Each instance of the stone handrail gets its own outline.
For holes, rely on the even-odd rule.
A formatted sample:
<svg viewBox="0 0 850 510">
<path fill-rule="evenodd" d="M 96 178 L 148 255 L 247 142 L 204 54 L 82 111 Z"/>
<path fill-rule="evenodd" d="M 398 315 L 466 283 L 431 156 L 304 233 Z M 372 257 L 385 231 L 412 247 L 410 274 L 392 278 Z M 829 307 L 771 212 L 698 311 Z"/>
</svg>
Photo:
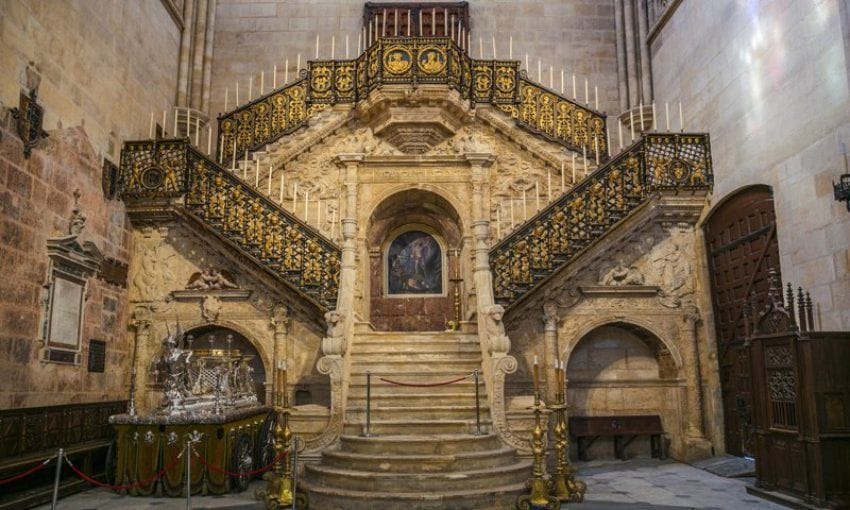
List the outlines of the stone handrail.
<svg viewBox="0 0 850 510">
<path fill-rule="evenodd" d="M 632 212 L 651 199 L 653 193 L 664 191 L 709 190 L 714 185 L 708 134 L 646 134 L 638 141 L 591 174 L 576 186 L 504 238 L 490 250 L 489 256 L 493 278 L 495 301 L 507 307 L 517 302 L 531 290 L 579 255 Z"/>
<path fill-rule="evenodd" d="M 254 151 L 305 125 L 310 118 L 329 106 L 342 103 L 356 103 L 368 97 L 371 91 L 384 85 L 407 84 L 414 86 L 430 84 L 443 84 L 458 92 L 461 98 L 472 103 L 495 105 L 515 119 L 518 125 L 575 151 L 585 152 L 590 159 L 598 152 L 601 161 L 607 160 L 607 138 L 604 115 L 531 81 L 517 60 L 475 60 L 449 37 L 389 37 L 380 38 L 356 58 L 349 60 L 316 60 L 307 62 L 307 69 L 301 70 L 298 79 L 219 116 L 218 158 L 223 165 L 247 151 Z"/>
<path fill-rule="evenodd" d="M 260 192 L 214 162 L 191 146 L 188 139 L 127 141 L 122 148 L 118 190 L 130 209 L 136 208 L 153 217 L 163 201 L 201 224 L 322 309 L 334 308 L 337 300 L 341 254 L 340 248 L 311 227 L 280 207 Z"/>
</svg>

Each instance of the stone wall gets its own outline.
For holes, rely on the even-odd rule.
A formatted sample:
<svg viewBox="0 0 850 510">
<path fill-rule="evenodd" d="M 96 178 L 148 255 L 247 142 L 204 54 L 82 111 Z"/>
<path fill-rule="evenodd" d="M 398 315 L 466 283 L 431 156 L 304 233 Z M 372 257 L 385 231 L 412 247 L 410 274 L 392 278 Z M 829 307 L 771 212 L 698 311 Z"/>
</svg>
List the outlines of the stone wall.
<svg viewBox="0 0 850 510">
<path fill-rule="evenodd" d="M 0 132 L 0 370 L 4 374 L 0 381 L 0 409 L 126 399 L 130 344 L 125 334 L 127 318 L 127 289 L 95 278 L 89 279 L 85 301 L 84 321 L 81 339 L 82 363 L 78 366 L 41 362 L 43 304 L 48 276 L 47 238 L 67 234 L 74 201 L 73 190 L 81 191 L 80 207 L 88 219 L 80 241 L 93 241 L 103 255 L 127 263 L 132 246 L 123 206 L 120 202 L 103 199 L 100 162 L 82 126 L 51 130 L 50 137 L 36 148 L 29 159 L 24 159 L 22 145 L 10 128 L 8 116 Z M 106 341 L 106 373 L 89 373 L 86 362 L 90 338 Z"/>
<path fill-rule="evenodd" d="M 168 13 L 161 0 L 117 1 L 62 0 L 50 1 L 7 0 L 0 3 L 0 66 L 4 71 L 0 80 L 0 107 L 17 107 L 23 72 L 28 62 L 33 61 L 42 75 L 38 101 L 45 107 L 45 129 L 52 130 L 58 127 L 84 126 L 96 153 L 106 155 L 116 161 L 123 140 L 147 137 L 151 111 L 156 111 L 156 121 L 161 123 L 162 110 L 173 106 L 176 88 L 180 30 Z"/>
<path fill-rule="evenodd" d="M 297 54 L 301 54 L 302 64 L 315 57 L 316 34 L 320 35 L 320 58 L 329 58 L 331 37 L 336 37 L 335 58 L 345 58 L 345 36 L 349 36 L 350 57 L 355 57 L 358 32 L 361 28 L 364 2 L 360 0 L 319 1 L 301 0 L 282 2 L 278 0 L 219 0 L 216 15 L 211 109 L 214 115 L 224 110 L 225 87 L 229 89 L 229 109 L 234 108 L 236 80 L 240 82 L 240 102 L 246 102 L 249 76 L 253 75 L 253 96 L 257 97 L 261 71 L 265 72 L 265 91 L 272 83 L 273 66 L 278 66 L 278 85 L 283 81 L 285 60 L 289 60 L 289 79 L 294 79 Z M 554 89 L 560 89 L 560 68 L 566 69 L 566 94 L 571 95 L 571 74 L 576 73 L 580 98 L 584 98 L 584 79 L 588 77 L 590 97 L 593 103 L 594 85 L 598 85 L 601 110 L 617 114 L 618 103 L 613 5 L 609 0 L 584 0 L 568 2 L 549 2 L 541 0 L 508 1 L 474 0 L 470 2 L 473 46 L 470 53 L 477 58 L 479 54 L 479 38 L 483 39 L 483 58 L 492 58 L 492 36 L 496 37 L 498 58 L 508 58 L 510 36 L 513 35 L 513 58 L 521 61 L 528 52 L 531 77 L 537 79 L 537 59 L 542 61 L 544 84 L 549 85 L 548 66 L 554 66 Z"/>
<path fill-rule="evenodd" d="M 818 2 L 790 2 L 744 3 L 731 0 L 710 1 L 684 0 L 651 45 L 656 100 L 684 103 L 685 127 L 690 131 L 710 132 L 715 176 L 714 204 L 744 186 L 761 183 L 773 186 L 782 274 L 785 279 L 810 290 L 816 307 L 816 320 L 823 329 L 850 329 L 850 215 L 843 204 L 833 200 L 831 182 L 848 171 L 839 144 L 850 145 L 847 37 L 850 32 L 846 5 L 840 0 L 825 0 Z"/>
</svg>

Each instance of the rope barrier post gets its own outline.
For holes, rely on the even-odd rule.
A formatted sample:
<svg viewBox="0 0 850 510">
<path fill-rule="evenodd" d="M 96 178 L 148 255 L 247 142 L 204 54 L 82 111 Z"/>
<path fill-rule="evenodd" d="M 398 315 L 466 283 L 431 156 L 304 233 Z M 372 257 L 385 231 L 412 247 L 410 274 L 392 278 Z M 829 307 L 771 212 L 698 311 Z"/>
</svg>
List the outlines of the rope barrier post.
<svg viewBox="0 0 850 510">
<path fill-rule="evenodd" d="M 474 370 L 475 392 L 476 418 L 476 430 L 474 435 L 479 436 L 481 435 L 480 408 L 480 402 L 479 379 L 479 371 L 477 368 Z"/>
<path fill-rule="evenodd" d="M 55 473 L 54 484 L 52 498 L 51 510 L 55 510 L 58 502 L 59 487 L 61 472 L 62 463 L 64 452 L 63 448 L 59 448 L 57 456 L 57 461 Z"/>
<path fill-rule="evenodd" d="M 187 497 L 186 502 L 186 509 L 189 510 L 191 509 L 191 450 L 192 444 L 190 438 L 187 438 L 186 443 L 186 493 Z"/>
<path fill-rule="evenodd" d="M 366 423 L 365 430 L 363 434 L 360 435 L 363 437 L 371 437 L 370 431 L 371 413 L 371 372 L 367 370 L 366 373 L 367 384 L 366 391 Z"/>
<path fill-rule="evenodd" d="M 292 510 L 296 510 L 297 494 L 297 466 L 298 448 L 297 450 L 298 438 L 293 436 L 293 441 L 291 446 L 292 468 L 291 481 L 292 479 Z"/>
</svg>

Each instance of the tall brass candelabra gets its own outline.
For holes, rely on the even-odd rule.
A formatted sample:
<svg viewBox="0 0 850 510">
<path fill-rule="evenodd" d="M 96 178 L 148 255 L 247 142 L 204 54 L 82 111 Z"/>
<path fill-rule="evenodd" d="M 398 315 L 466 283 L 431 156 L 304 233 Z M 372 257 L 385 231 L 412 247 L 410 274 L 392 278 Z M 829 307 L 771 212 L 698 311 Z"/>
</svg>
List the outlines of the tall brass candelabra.
<svg viewBox="0 0 850 510">
<path fill-rule="evenodd" d="M 267 477 L 267 486 L 265 498 L 266 502 L 266 508 L 270 510 L 277 510 L 293 504 L 292 467 L 290 461 L 292 457 L 292 434 L 288 424 L 291 411 L 289 405 L 286 388 L 286 370 L 285 365 L 282 361 L 277 368 L 276 381 L 275 410 L 277 417 L 274 433 L 274 448 L 276 459 L 273 471 Z"/>
<path fill-rule="evenodd" d="M 553 494 L 559 501 L 582 502 L 586 491 L 586 483 L 575 479 L 576 470 L 569 462 L 569 451 L 568 428 L 566 416 L 566 411 L 569 407 L 566 403 L 566 389 L 564 367 L 556 367 L 556 377 L 558 384 L 558 390 L 556 394 L 556 403 L 548 407 L 553 411 L 555 422 L 553 429 L 554 437 L 555 464 L 552 479 Z"/>
<path fill-rule="evenodd" d="M 534 368 L 534 404 L 532 408 L 535 418 L 535 427 L 532 433 L 532 439 L 531 443 L 533 456 L 532 475 L 528 480 L 526 485 L 529 489 L 529 494 L 524 494 L 517 499 L 516 508 L 520 510 L 555 510 L 560 508 L 560 503 L 557 497 L 550 495 L 551 482 L 546 477 L 546 447 L 544 439 L 548 423 L 543 423 L 542 413 L 546 406 L 540 401 L 539 384 L 539 370 L 536 357 L 535 356 Z"/>
</svg>

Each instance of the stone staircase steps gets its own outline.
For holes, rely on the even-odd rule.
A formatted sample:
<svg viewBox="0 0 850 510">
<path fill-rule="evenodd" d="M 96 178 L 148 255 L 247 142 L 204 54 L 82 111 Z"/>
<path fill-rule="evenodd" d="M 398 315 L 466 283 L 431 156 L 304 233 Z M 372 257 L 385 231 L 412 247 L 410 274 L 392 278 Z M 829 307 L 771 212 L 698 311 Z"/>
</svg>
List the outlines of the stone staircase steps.
<svg viewBox="0 0 850 510">
<path fill-rule="evenodd" d="M 379 420 L 372 418 L 370 425 L 370 434 L 378 436 L 391 435 L 422 435 L 445 434 L 471 434 L 475 429 L 475 420 L 474 415 L 467 419 L 439 420 L 405 419 L 394 420 L 386 419 Z M 361 434 L 365 427 L 365 417 L 359 422 L 346 421 L 343 426 L 343 433 L 348 434 Z M 488 433 L 492 422 L 489 418 L 482 417 L 481 424 L 482 433 Z"/>
<path fill-rule="evenodd" d="M 398 356 L 394 359 L 376 359 L 370 356 L 369 360 L 352 361 L 351 375 L 365 374 L 368 369 L 373 375 L 373 383 L 377 374 L 394 380 L 398 378 L 393 374 L 405 374 L 401 377 L 417 372 L 430 374 L 434 373 L 447 374 L 454 374 L 456 378 L 471 373 L 475 368 L 479 368 L 481 363 L 480 356 L 476 358 L 465 357 L 461 358 L 450 358 L 423 360 L 408 359 L 402 356 Z M 417 383 L 415 380 L 406 380 L 401 382 Z"/>
<path fill-rule="evenodd" d="M 413 436 L 407 435 L 394 436 L 390 435 L 372 437 L 366 438 L 354 435 L 343 435 L 340 439 L 340 449 L 348 452 L 368 454 L 376 456 L 388 451 L 399 450 L 411 455 L 450 454 L 461 452 L 477 452 L 500 449 L 502 444 L 498 437 L 489 434 L 477 436 L 468 434 L 448 435 L 432 435 L 422 434 Z"/>
<path fill-rule="evenodd" d="M 448 406 L 450 405 L 405 407 L 386 407 L 373 404 L 371 408 L 371 419 L 373 423 L 377 420 L 398 420 L 406 417 L 423 420 L 464 420 L 475 419 L 476 408 L 473 401 L 471 405 Z M 358 407 L 349 406 L 345 420 L 357 423 L 365 422 L 366 406 Z M 482 404 L 481 409 L 482 418 L 489 417 L 489 409 Z"/>
<path fill-rule="evenodd" d="M 495 450 L 423 455 L 398 455 L 384 454 L 377 458 L 374 453 L 364 454 L 335 450 L 322 452 L 322 464 L 339 468 L 365 471 L 415 473 L 424 473 L 479 470 L 491 467 L 506 466 L 516 462 L 515 449 L 502 447 Z"/>
<path fill-rule="evenodd" d="M 401 493 L 382 493 L 341 489 L 318 486 L 310 482 L 301 482 L 310 494 L 310 504 L 323 510 L 482 510 L 501 510 L 513 508 L 517 497 L 527 491 L 524 481 L 500 487 L 493 487 L 485 491 L 473 490 Z"/>
<path fill-rule="evenodd" d="M 514 484 L 530 472 L 531 461 L 517 461 L 508 465 L 494 466 L 483 469 L 432 473 L 400 472 L 389 473 L 339 468 L 322 464 L 305 464 L 305 474 L 313 484 L 352 490 L 361 490 L 366 487 L 375 492 L 385 492 L 394 494 L 410 492 L 437 492 L 482 489 Z M 381 459 L 374 459 L 377 464 Z"/>
<path fill-rule="evenodd" d="M 411 406 L 415 407 L 433 404 L 435 396 L 434 393 L 377 394 L 373 391 L 371 396 L 373 408 L 379 408 L 407 406 Z M 464 392 L 443 393 L 439 394 L 440 404 L 452 406 L 459 405 L 461 406 L 474 404 L 474 391 Z M 350 409 L 364 408 L 366 404 L 365 391 L 348 396 L 348 404 Z M 488 404 L 485 389 L 482 384 L 480 395 L 480 401 L 483 410 Z"/>
<path fill-rule="evenodd" d="M 382 382 L 373 373 L 371 388 L 372 397 L 388 395 L 403 395 L 420 394 L 426 392 L 436 398 L 446 394 L 467 393 L 473 398 L 475 389 L 474 381 L 470 378 L 450 385 L 428 387 L 400 386 Z M 349 398 L 356 397 L 365 397 L 366 391 L 366 378 L 365 374 L 352 375 L 352 382 L 349 387 Z M 417 374 L 409 378 L 418 383 L 441 382 L 457 376 L 457 373 L 447 374 L 433 373 L 435 374 Z M 485 395 L 485 386 L 481 382 L 480 387 L 481 396 Z M 405 382 L 409 375 L 405 374 Z"/>
</svg>

